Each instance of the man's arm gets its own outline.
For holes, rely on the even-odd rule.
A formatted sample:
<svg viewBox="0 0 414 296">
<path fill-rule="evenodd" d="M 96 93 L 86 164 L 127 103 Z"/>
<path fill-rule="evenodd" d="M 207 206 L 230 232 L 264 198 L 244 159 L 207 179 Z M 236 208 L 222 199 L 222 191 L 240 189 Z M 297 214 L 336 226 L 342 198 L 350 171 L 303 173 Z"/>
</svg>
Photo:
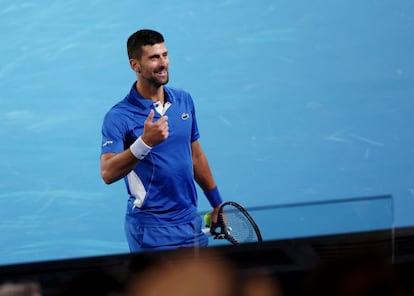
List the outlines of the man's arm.
<svg viewBox="0 0 414 296">
<path fill-rule="evenodd" d="M 206 156 L 200 145 L 199 140 L 192 142 L 191 146 L 192 150 L 192 157 L 194 170 L 195 180 L 204 192 L 212 189 L 217 186 L 216 185 Z"/>
<path fill-rule="evenodd" d="M 139 161 L 132 153 L 129 148 L 126 150 L 118 154 L 112 153 L 108 153 L 101 155 L 100 162 L 101 170 L 101 174 L 102 178 L 106 184 L 110 184 L 122 178 L 128 174 L 137 165 Z"/>
<path fill-rule="evenodd" d="M 152 122 L 154 116 L 154 112 L 152 109 L 144 123 L 144 128 L 142 136 L 137 139 L 128 149 L 120 153 L 106 153 L 102 155 L 100 159 L 101 175 L 106 184 L 110 184 L 126 176 L 139 162 L 141 158 L 142 160 L 152 147 L 166 140 L 169 134 L 168 127 L 168 117 L 164 116 L 155 122 Z"/>
<path fill-rule="evenodd" d="M 213 209 L 211 219 L 213 223 L 217 223 L 217 216 L 220 205 L 221 205 L 221 199 L 218 192 L 217 187 L 212 174 L 207 158 L 198 140 L 191 143 L 192 152 L 192 156 L 194 172 L 194 176 L 195 180 L 204 192 L 209 200 L 210 204 L 212 203 L 210 195 L 214 193 L 213 199 L 215 200 L 214 204 L 212 205 Z M 218 199 L 220 200 L 220 203 L 216 204 Z"/>
</svg>

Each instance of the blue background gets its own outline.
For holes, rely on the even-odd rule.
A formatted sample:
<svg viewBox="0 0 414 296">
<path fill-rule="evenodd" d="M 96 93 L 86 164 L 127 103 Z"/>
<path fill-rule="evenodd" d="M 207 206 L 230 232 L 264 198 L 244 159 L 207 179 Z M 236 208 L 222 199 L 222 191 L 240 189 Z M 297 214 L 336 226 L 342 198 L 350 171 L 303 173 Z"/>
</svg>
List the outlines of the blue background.
<svg viewBox="0 0 414 296">
<path fill-rule="evenodd" d="M 409 0 L 391 1 L 322 0 L 194 1 L 62 1 L 21 1 L 1 0 L 0 5 L 0 235 L 0 264 L 123 253 L 128 251 L 123 232 L 123 216 L 127 197 L 122 181 L 107 187 L 100 178 L 99 161 L 102 119 L 107 110 L 126 95 L 135 78 L 129 67 L 126 52 L 126 38 L 137 29 L 150 28 L 161 31 L 164 35 L 170 56 L 170 85 L 182 87 L 191 92 L 196 104 L 202 143 L 224 198 L 237 201 L 248 207 L 262 206 L 262 211 L 253 211 L 267 239 L 274 239 L 355 230 L 351 222 L 366 220 L 366 229 L 413 225 L 414 193 L 414 116 L 414 2 Z M 363 206 L 352 198 L 389 195 L 393 199 L 376 199 Z M 210 209 L 200 194 L 200 214 Z M 320 201 L 331 203 L 329 209 L 307 202 Z M 306 221 L 305 227 L 297 228 L 291 220 Z M 276 205 L 285 205 L 282 216 Z"/>
</svg>

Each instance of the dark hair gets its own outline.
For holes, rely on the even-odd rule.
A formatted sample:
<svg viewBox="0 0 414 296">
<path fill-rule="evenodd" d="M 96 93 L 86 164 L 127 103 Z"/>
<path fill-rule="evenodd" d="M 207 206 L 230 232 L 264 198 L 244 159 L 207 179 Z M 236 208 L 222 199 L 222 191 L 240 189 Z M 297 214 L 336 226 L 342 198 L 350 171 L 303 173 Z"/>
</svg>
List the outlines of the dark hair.
<svg viewBox="0 0 414 296">
<path fill-rule="evenodd" d="M 143 29 L 136 32 L 131 35 L 128 39 L 127 43 L 127 47 L 128 55 L 129 59 L 140 59 L 142 54 L 142 46 L 148 45 L 152 45 L 165 42 L 162 34 L 156 31 L 147 29 Z"/>
</svg>

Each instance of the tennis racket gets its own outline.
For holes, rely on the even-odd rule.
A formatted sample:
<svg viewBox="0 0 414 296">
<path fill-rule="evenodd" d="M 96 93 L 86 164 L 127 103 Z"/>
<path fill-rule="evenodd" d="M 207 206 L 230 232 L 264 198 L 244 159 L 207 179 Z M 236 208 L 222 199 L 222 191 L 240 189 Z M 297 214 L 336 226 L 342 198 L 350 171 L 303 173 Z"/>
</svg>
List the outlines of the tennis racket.
<svg viewBox="0 0 414 296">
<path fill-rule="evenodd" d="M 210 226 L 208 229 L 214 239 L 225 239 L 235 245 L 246 243 L 262 243 L 262 237 L 259 229 L 257 225 L 246 209 L 245 209 L 239 204 L 233 201 L 229 201 L 222 204 L 219 209 L 217 223 Z"/>
</svg>

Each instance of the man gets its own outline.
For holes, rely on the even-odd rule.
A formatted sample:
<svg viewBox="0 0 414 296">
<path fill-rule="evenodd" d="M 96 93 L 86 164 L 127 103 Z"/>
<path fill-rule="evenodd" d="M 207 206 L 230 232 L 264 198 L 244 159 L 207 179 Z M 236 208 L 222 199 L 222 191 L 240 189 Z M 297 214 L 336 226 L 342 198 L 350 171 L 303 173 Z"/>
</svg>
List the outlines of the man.
<svg viewBox="0 0 414 296">
<path fill-rule="evenodd" d="M 169 62 L 168 53 L 162 34 L 152 30 L 140 30 L 131 35 L 127 42 L 128 57 L 131 69 L 136 73 L 137 79 L 127 96 L 109 110 L 105 117 L 102 128 L 101 175 L 106 184 L 110 184 L 124 177 L 129 196 L 125 222 L 126 236 L 131 252 L 159 249 L 171 249 L 192 246 L 207 246 L 208 240 L 201 230 L 202 226 L 201 218 L 197 213 L 197 194 L 194 179 L 204 192 L 213 209 L 211 218 L 213 223 L 217 221 L 217 213 L 222 200 L 214 180 L 206 157 L 198 140 L 200 136 L 198 131 L 193 100 L 190 94 L 183 90 L 166 86 L 169 80 Z"/>
</svg>

